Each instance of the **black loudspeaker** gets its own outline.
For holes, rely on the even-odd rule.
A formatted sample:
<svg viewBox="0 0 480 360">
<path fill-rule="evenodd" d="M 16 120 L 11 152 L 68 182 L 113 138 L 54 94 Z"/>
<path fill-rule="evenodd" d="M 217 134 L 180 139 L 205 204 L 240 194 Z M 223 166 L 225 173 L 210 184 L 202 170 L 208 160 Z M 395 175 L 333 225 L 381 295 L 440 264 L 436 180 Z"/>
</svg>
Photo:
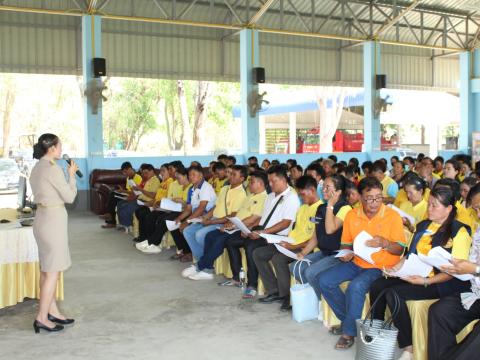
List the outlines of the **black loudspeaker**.
<svg viewBox="0 0 480 360">
<path fill-rule="evenodd" d="M 97 78 L 102 76 L 106 76 L 106 62 L 105 58 L 93 58 L 92 64 L 93 66 L 93 76 Z"/>
<path fill-rule="evenodd" d="M 261 83 L 265 83 L 265 68 L 259 67 L 257 67 L 252 69 L 253 73 L 253 82 L 257 84 Z"/>
<path fill-rule="evenodd" d="M 378 74 L 380 75 L 376 75 L 376 89 L 381 89 L 386 88 L 386 75 L 384 74 Z"/>
</svg>

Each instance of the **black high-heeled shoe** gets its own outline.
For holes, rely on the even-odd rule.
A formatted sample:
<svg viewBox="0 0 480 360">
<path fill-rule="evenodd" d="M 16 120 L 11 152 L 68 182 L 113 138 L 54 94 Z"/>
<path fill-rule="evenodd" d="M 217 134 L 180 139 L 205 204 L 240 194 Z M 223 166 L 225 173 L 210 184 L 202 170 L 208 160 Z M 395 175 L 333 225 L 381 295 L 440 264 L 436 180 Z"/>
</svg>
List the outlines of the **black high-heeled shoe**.
<svg viewBox="0 0 480 360">
<path fill-rule="evenodd" d="M 41 329 L 42 329 L 48 332 L 56 332 L 60 331 L 64 329 L 64 326 L 56 324 L 53 328 L 48 327 L 40 322 L 36 320 L 35 320 L 33 324 L 33 326 L 35 333 L 39 333 Z"/>
<path fill-rule="evenodd" d="M 68 325 L 73 324 L 75 320 L 73 319 L 64 319 L 66 320 L 59 319 L 55 317 L 52 315 L 48 314 L 48 320 L 54 322 L 58 324 L 64 325 Z"/>
</svg>

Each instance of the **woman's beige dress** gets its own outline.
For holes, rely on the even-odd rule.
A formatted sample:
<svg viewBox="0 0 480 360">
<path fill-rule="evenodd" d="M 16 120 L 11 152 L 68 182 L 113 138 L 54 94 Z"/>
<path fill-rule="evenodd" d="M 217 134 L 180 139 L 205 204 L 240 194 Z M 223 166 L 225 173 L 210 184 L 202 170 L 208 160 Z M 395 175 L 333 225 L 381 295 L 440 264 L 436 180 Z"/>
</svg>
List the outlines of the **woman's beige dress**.
<svg viewBox="0 0 480 360">
<path fill-rule="evenodd" d="M 64 271 L 71 266 L 71 261 L 68 243 L 68 215 L 66 210 L 64 204 L 73 202 L 77 194 L 76 181 L 75 177 L 71 177 L 67 182 L 62 168 L 53 161 L 43 158 L 34 166 L 30 176 L 30 182 L 37 207 L 33 228 L 33 232 L 38 246 L 39 258 L 41 271 L 46 272 L 51 272 Z"/>
</svg>

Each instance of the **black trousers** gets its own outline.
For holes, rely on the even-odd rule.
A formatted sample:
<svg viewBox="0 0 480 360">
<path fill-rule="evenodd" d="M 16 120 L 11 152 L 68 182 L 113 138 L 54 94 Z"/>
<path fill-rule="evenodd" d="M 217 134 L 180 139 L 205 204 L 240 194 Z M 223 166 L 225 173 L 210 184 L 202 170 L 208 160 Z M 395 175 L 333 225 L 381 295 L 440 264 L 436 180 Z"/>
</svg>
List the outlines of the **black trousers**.
<svg viewBox="0 0 480 360">
<path fill-rule="evenodd" d="M 393 313 L 395 305 L 394 291 L 398 295 L 400 302 L 399 312 L 394 321 L 395 326 L 399 329 L 398 342 L 400 348 L 411 346 L 413 342 L 412 337 L 412 331 L 411 318 L 405 301 L 414 300 L 438 299 L 440 295 L 436 286 L 431 286 L 425 287 L 422 285 L 413 285 L 403 280 L 396 278 L 387 278 L 381 277 L 371 284 L 370 291 L 370 300 L 372 304 L 383 289 L 388 288 L 384 300 L 381 301 L 379 305 L 382 304 L 383 308 L 375 309 L 374 318 L 383 319 L 387 304 Z"/>
<path fill-rule="evenodd" d="M 183 235 L 183 233 L 181 233 L 179 229 L 172 231 L 171 234 L 178 250 L 179 251 L 183 252 L 183 254 L 187 254 L 191 253 L 191 250 L 186 240 Z"/>
<path fill-rule="evenodd" d="M 467 325 L 472 321 L 480 318 L 480 300 L 477 300 L 468 311 L 462 306 L 460 294 L 450 296 L 446 297 L 435 303 L 429 308 L 428 325 L 428 356 L 429 360 L 471 360 L 477 358 L 480 348 L 480 323 L 477 323 L 472 331 L 461 343 L 457 344 L 456 335 Z"/>
<path fill-rule="evenodd" d="M 147 238 L 146 223 L 146 217 L 152 213 L 148 206 L 141 206 L 135 210 L 135 216 L 136 216 L 139 223 L 139 239 L 144 240 Z"/>
<path fill-rule="evenodd" d="M 253 252 L 253 257 L 257 268 L 266 290 L 269 295 L 277 293 L 280 297 L 290 296 L 290 280 L 291 276 L 288 264 L 294 261 L 293 259 L 279 252 L 273 244 L 267 244 L 269 245 L 257 248 Z M 271 260 L 276 273 L 274 273 L 270 263 Z"/>
<path fill-rule="evenodd" d="M 226 240 L 226 246 L 229 256 L 231 268 L 234 280 L 239 281 L 239 275 L 242 265 L 242 259 L 240 251 L 240 247 L 244 247 L 247 261 L 247 286 L 257 289 L 258 285 L 258 271 L 253 258 L 253 253 L 255 249 L 265 246 L 269 243 L 263 238 L 255 240 L 242 237 L 240 232 L 236 232 Z"/>
<path fill-rule="evenodd" d="M 145 222 L 145 238 L 143 239 L 148 239 L 150 245 L 152 244 L 158 246 L 161 242 L 165 234 L 168 230 L 165 221 L 168 220 L 175 220 L 180 213 L 178 212 L 171 212 L 153 211 L 146 217 Z"/>
<path fill-rule="evenodd" d="M 107 222 L 112 224 L 116 224 L 116 209 L 117 205 L 120 200 L 119 198 L 115 197 L 115 193 L 111 190 L 108 196 L 106 208 L 106 212 L 111 215 L 111 220 L 107 221 Z"/>
</svg>

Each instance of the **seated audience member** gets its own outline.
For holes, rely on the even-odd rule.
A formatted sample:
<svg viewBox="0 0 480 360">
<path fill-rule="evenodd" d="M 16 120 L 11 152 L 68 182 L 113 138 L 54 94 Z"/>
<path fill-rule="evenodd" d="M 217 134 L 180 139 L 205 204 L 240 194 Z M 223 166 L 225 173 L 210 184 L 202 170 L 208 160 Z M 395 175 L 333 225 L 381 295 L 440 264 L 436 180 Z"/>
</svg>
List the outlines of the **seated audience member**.
<svg viewBox="0 0 480 360">
<path fill-rule="evenodd" d="M 348 180 L 352 182 L 356 185 L 358 184 L 359 172 L 358 168 L 357 168 L 353 166 L 347 166 L 345 169 L 345 173 L 344 177 Z"/>
<path fill-rule="evenodd" d="M 416 162 L 418 163 L 420 162 L 425 158 L 425 154 L 423 153 L 419 153 L 417 156 Z"/>
<path fill-rule="evenodd" d="M 403 162 L 399 161 L 397 161 L 393 163 L 393 167 L 391 172 L 392 176 L 391 176 L 393 180 L 395 180 L 398 184 L 402 178 L 405 174 L 405 170 Z"/>
<path fill-rule="evenodd" d="M 256 164 L 258 167 L 258 160 L 256 156 L 252 156 L 248 158 L 248 166 L 252 166 Z"/>
<path fill-rule="evenodd" d="M 288 159 L 286 162 L 287 167 L 290 172 L 291 168 L 297 165 L 297 161 L 294 159 Z"/>
<path fill-rule="evenodd" d="M 428 360 L 469 360 L 475 358 L 480 348 L 480 321 L 476 324 L 473 330 L 462 342 L 457 344 L 456 335 L 472 321 L 480 319 L 480 230 L 477 229 L 473 238 L 473 243 L 470 252 L 469 260 L 454 259 L 451 266 L 447 266 L 442 269 L 450 274 L 473 274 L 474 278 L 470 280 L 470 289 L 463 293 L 457 293 L 443 298 L 430 306 L 428 318 Z M 470 192 L 472 207 L 480 218 L 480 185 L 476 184 Z"/>
<path fill-rule="evenodd" d="M 450 159 L 445 162 L 443 177 L 459 181 L 459 177 L 461 169 L 461 165 L 459 161 L 452 159 Z"/>
<path fill-rule="evenodd" d="M 317 182 L 317 193 L 319 197 L 319 198 L 323 200 L 323 194 L 322 190 L 323 186 L 323 180 L 325 177 L 325 173 L 323 167 L 318 163 L 313 162 L 309 165 L 308 166 L 305 171 L 306 175 L 308 175 L 314 178 Z"/>
<path fill-rule="evenodd" d="M 294 183 L 303 175 L 303 168 L 299 165 L 295 165 L 290 168 L 290 178 L 293 184 Z"/>
<path fill-rule="evenodd" d="M 258 301 L 264 304 L 282 301 L 281 310 L 286 311 L 290 310 L 290 274 L 288 264 L 294 260 L 279 251 L 274 244 L 269 244 L 265 246 L 257 248 L 253 253 L 253 258 L 266 290 L 267 295 Z M 297 213 L 294 228 L 288 233 L 288 237 L 294 241 L 294 243 L 283 242 L 278 245 L 294 252 L 300 252 L 305 246 L 314 233 L 315 225 L 310 220 L 316 216 L 318 206 L 322 204 L 322 200 L 319 199 L 316 189 L 317 185 L 316 180 L 309 176 L 302 176 L 295 182 L 297 192 L 303 201 L 303 205 L 299 209 Z M 268 264 L 271 260 L 273 268 Z"/>
<path fill-rule="evenodd" d="M 209 179 L 208 178 L 208 183 L 214 187 L 214 182 L 216 178 L 216 175 L 214 170 L 214 166 L 216 163 L 216 161 L 211 161 L 209 164 L 209 171 L 211 175 Z"/>
<path fill-rule="evenodd" d="M 315 291 L 319 300 L 321 295 L 320 290 L 318 286 L 320 273 L 340 263 L 339 259 L 334 257 L 336 251 L 340 249 L 340 244 L 343 222 L 347 214 L 352 208 L 346 200 L 345 185 L 347 180 L 341 176 L 337 175 L 332 175 L 325 179 L 323 191 L 326 203 L 320 205 L 317 210 L 316 215 L 311 217 L 315 222 L 315 231 L 306 245 L 297 256 L 300 261 L 305 259 L 311 262 L 307 265 L 298 262 L 290 264 L 290 270 L 297 280 L 309 283 Z M 317 246 L 320 251 L 312 252 Z"/>
<path fill-rule="evenodd" d="M 400 160 L 398 156 L 395 155 L 391 157 L 390 162 L 392 169 L 394 168 L 394 164 L 397 162 L 400 162 Z M 393 178 L 393 172 L 391 177 Z"/>
<path fill-rule="evenodd" d="M 337 156 L 332 154 L 333 155 L 329 155 L 328 158 L 329 159 L 333 161 L 333 165 L 334 164 L 338 162 Z"/>
<path fill-rule="evenodd" d="M 189 190 L 187 197 L 187 203 L 185 208 L 181 214 L 175 219 L 175 223 L 179 224 L 179 229 L 171 231 L 172 236 L 177 247 L 179 256 L 175 256 L 174 259 L 178 259 L 182 262 L 187 262 L 192 261 L 192 252 L 182 232 L 190 225 L 189 220 L 200 218 L 213 208 L 215 204 L 216 198 L 215 192 L 210 184 L 204 180 L 203 171 L 202 167 L 193 166 L 188 169 L 188 175 L 189 181 L 192 185 Z"/>
<path fill-rule="evenodd" d="M 466 202 L 468 194 L 471 188 L 473 188 L 477 183 L 478 182 L 476 178 L 470 177 L 466 177 L 460 184 L 460 191 L 461 199 L 460 201 L 463 206 L 466 207 Z"/>
<path fill-rule="evenodd" d="M 225 184 L 228 180 L 227 171 L 227 166 L 222 162 L 218 162 L 213 165 L 213 171 L 215 179 L 214 179 L 212 184 L 211 184 L 214 190 L 216 195 L 218 195 Z"/>
<path fill-rule="evenodd" d="M 333 166 L 335 163 L 332 159 L 328 158 L 326 159 L 324 159 L 321 164 L 324 172 L 325 176 L 331 175 L 334 173 L 333 168 Z"/>
<path fill-rule="evenodd" d="M 138 250 L 148 254 L 155 254 L 161 252 L 160 245 L 164 235 L 168 230 L 166 224 L 166 220 L 174 221 L 182 212 L 177 212 L 153 211 L 148 214 L 145 220 L 145 224 L 140 229 L 139 237 L 133 240 L 137 242 L 136 247 Z M 178 203 L 182 203 L 182 207 L 185 208 L 187 201 L 188 191 L 191 185 L 189 183 L 187 170 L 182 166 L 175 169 L 175 180 L 170 186 L 168 192 L 167 197 Z M 156 202 L 153 206 L 158 207 L 161 202 Z"/>
<path fill-rule="evenodd" d="M 401 180 L 399 184 L 400 188 L 393 204 L 397 207 L 401 208 L 400 207 L 402 203 L 408 201 L 408 198 L 406 192 L 404 188 L 404 184 L 412 177 L 418 178 L 418 174 L 412 171 L 408 172 L 407 172 Z M 430 189 L 427 187 L 424 192 L 423 199 L 427 201 L 428 203 L 429 192 L 430 194 Z"/>
<path fill-rule="evenodd" d="M 460 202 L 461 197 L 460 192 L 460 184 L 455 180 L 448 178 L 444 178 L 437 181 L 435 188 L 441 187 L 445 187 L 450 188 L 453 192 L 456 201 L 455 205 L 456 209 L 456 220 L 470 227 L 470 229 L 474 229 L 476 225 L 475 226 L 475 222 L 470 213 Z"/>
<path fill-rule="evenodd" d="M 224 251 L 226 242 L 229 237 L 241 237 L 240 232 L 229 233 L 224 230 L 234 230 L 234 225 L 228 221 L 219 228 L 208 233 L 205 238 L 204 253 L 196 264 L 196 272 L 190 275 L 188 279 L 197 280 L 208 280 L 213 279 L 214 267 L 214 262 Z M 259 171 L 251 173 L 249 187 L 249 194 L 242 203 L 236 215 L 246 226 L 250 228 L 258 225 L 262 214 L 265 201 L 267 196 L 266 187 L 268 183 L 267 175 L 264 172 Z M 238 276 L 226 281 L 218 284 L 222 286 L 239 286 L 239 280 Z M 234 172 L 234 178 L 238 175 Z"/>
<path fill-rule="evenodd" d="M 406 170 L 407 172 L 416 170 L 415 169 L 415 159 L 414 161 L 413 157 L 407 156 L 405 158 L 404 156 L 403 162 L 406 168 Z"/>
<path fill-rule="evenodd" d="M 350 181 L 347 179 L 345 182 L 345 197 L 347 201 L 347 202 L 352 208 L 356 208 L 361 207 L 361 197 L 356 184 L 354 182 Z"/>
<path fill-rule="evenodd" d="M 271 166 L 276 166 L 280 165 L 280 161 L 278 159 L 274 159 L 273 161 L 272 159 Z"/>
<path fill-rule="evenodd" d="M 439 179 L 438 177 L 434 176 L 432 170 L 433 168 L 424 160 L 428 159 L 426 157 L 422 162 L 418 164 L 417 169 L 417 173 L 426 183 L 428 188 L 433 188 Z"/>
<path fill-rule="evenodd" d="M 141 193 L 137 199 L 144 202 L 149 202 L 153 200 L 160 185 L 160 181 L 156 175 L 154 167 L 150 164 L 144 164 L 142 170 L 142 178 L 144 182 L 144 186 L 132 186 L 132 191 L 137 191 Z M 120 202 L 117 207 L 118 217 L 119 223 L 123 226 L 127 228 L 131 226 L 133 219 L 133 215 L 135 211 L 140 205 L 138 205 L 137 201 Z"/>
<path fill-rule="evenodd" d="M 399 208 L 409 215 L 415 219 L 415 223 L 411 223 L 407 218 L 402 218 L 404 224 L 409 231 L 413 233 L 415 229 L 416 224 L 424 220 L 427 214 L 428 201 L 424 199 L 424 194 L 427 188 L 425 181 L 418 176 L 413 173 L 413 176 L 408 176 L 403 184 L 408 200 L 401 203 Z"/>
<path fill-rule="evenodd" d="M 355 168 L 359 168 L 359 162 L 357 158 L 353 157 L 349 159 L 348 166 L 351 166 Z"/>
<path fill-rule="evenodd" d="M 226 167 L 228 163 L 228 156 L 225 154 L 219 154 L 217 158 L 217 162 L 222 162 Z"/>
<path fill-rule="evenodd" d="M 268 170 L 271 164 L 269 160 L 268 159 L 264 159 L 262 162 L 262 163 L 261 167 L 266 171 Z"/>
<path fill-rule="evenodd" d="M 391 277 L 378 279 L 370 286 L 370 301 L 373 303 L 384 289 L 389 289 L 375 310 L 374 318 L 383 319 L 385 311 L 385 304 L 388 304 L 391 311 L 399 305 L 399 314 L 393 319 L 395 326 L 399 329 L 398 340 L 399 347 L 405 350 L 401 360 L 413 359 L 412 325 L 406 301 L 417 300 L 438 299 L 459 292 L 468 291 L 469 283 L 451 276 L 434 268 L 429 277 L 411 276 L 402 279 Z M 445 187 L 437 187 L 431 191 L 428 206 L 428 219 L 417 224 L 416 231 L 406 254 L 420 254 L 427 255 L 432 248 L 439 246 L 451 253 L 454 258 L 467 260 L 471 243 L 470 228 L 455 220 L 456 211 L 455 204 L 456 200 L 452 190 Z M 396 304 L 395 293 L 400 300 L 400 304 Z M 401 262 L 394 268 L 401 268 Z"/>
<path fill-rule="evenodd" d="M 337 163 L 333 165 L 332 169 L 334 174 L 345 176 L 346 166 L 342 163 Z"/>
<path fill-rule="evenodd" d="M 243 183 L 247 175 L 246 167 L 234 165 L 229 185 L 224 186 L 221 190 L 215 202 L 215 206 L 209 210 L 206 214 L 201 217 L 201 222 L 189 224 L 182 232 L 191 250 L 195 263 L 203 256 L 204 252 L 205 238 L 208 233 L 215 230 L 221 225 L 227 223 L 227 217 L 234 217 L 237 213 L 247 196 L 244 188 Z M 196 273 L 197 271 L 196 265 L 193 265 L 182 272 L 182 276 L 187 277 Z"/>
<path fill-rule="evenodd" d="M 366 177 L 372 176 L 373 164 L 371 161 L 366 161 L 362 163 L 361 167 L 363 174 L 364 175 L 360 177 L 359 180 L 361 180 Z"/>
<path fill-rule="evenodd" d="M 202 166 L 200 162 L 196 161 L 192 161 L 190 165 L 190 167 L 194 167 L 193 166 L 202 168 Z"/>
<path fill-rule="evenodd" d="M 237 161 L 235 157 L 236 156 L 228 156 L 227 159 L 226 164 L 227 166 L 231 166 L 236 165 L 236 161 Z"/>
<path fill-rule="evenodd" d="M 267 197 L 259 224 L 259 225 L 252 228 L 252 232 L 249 235 L 243 234 L 239 237 L 229 237 L 226 242 L 233 278 L 238 279 L 242 263 L 240 248 L 244 246 L 247 262 L 247 278 L 248 280 L 245 298 L 252 298 L 256 294 L 258 283 L 258 271 L 253 258 L 253 254 L 254 250 L 260 247 L 266 246 L 267 242 L 264 238 L 260 237 L 260 233 L 281 235 L 286 236 L 292 228 L 300 203 L 297 194 L 288 184 L 288 178 L 284 167 L 278 165 L 270 167 L 267 173 L 270 187 L 272 191 Z"/>
<path fill-rule="evenodd" d="M 358 188 L 361 195 L 362 207 L 350 211 L 345 218 L 341 241 L 342 248 L 353 249 L 353 243 L 358 235 L 363 231 L 367 232 L 373 238 L 365 242 L 368 247 L 378 247 L 382 249 L 371 256 L 374 265 L 351 253 L 340 258 L 342 263 L 331 268 L 322 273 L 319 280 L 320 293 L 342 323 L 340 328 L 334 327 L 331 333 L 341 335 L 335 347 L 337 349 L 343 349 L 350 348 L 354 343 L 354 338 L 357 333 L 355 321 L 361 317 L 365 296 L 369 291 L 371 283 L 380 277 L 382 273 L 381 269 L 394 266 L 399 260 L 406 242 L 401 218 L 397 212 L 383 204 L 382 185 L 376 177 L 367 177 L 361 181 Z M 345 293 L 341 290 L 340 285 L 346 281 L 350 281 Z"/>
<path fill-rule="evenodd" d="M 385 174 L 387 169 L 383 161 L 378 160 L 374 162 L 372 170 L 372 175 L 379 180 L 382 184 L 383 190 L 384 202 L 387 204 L 393 203 L 397 195 L 398 191 L 398 184 L 391 178 Z"/>
<path fill-rule="evenodd" d="M 443 176 L 444 160 L 444 158 L 440 156 L 437 156 L 434 160 L 434 168 L 433 173 L 440 178 L 444 177 Z"/>
<path fill-rule="evenodd" d="M 142 182 L 142 177 L 136 173 L 132 166 L 130 162 L 124 162 L 121 166 L 121 171 L 127 178 L 126 182 L 125 187 L 120 187 L 114 190 L 115 191 L 110 191 L 106 207 L 107 213 L 102 216 L 106 222 L 102 226 L 102 228 L 115 228 L 117 223 L 116 218 L 116 211 L 117 205 L 122 201 L 117 197 L 116 193 L 119 193 L 127 195 L 127 200 L 132 201 L 136 201 L 136 197 L 132 191 L 128 180 L 133 180 L 135 184 L 140 185 Z"/>
</svg>

